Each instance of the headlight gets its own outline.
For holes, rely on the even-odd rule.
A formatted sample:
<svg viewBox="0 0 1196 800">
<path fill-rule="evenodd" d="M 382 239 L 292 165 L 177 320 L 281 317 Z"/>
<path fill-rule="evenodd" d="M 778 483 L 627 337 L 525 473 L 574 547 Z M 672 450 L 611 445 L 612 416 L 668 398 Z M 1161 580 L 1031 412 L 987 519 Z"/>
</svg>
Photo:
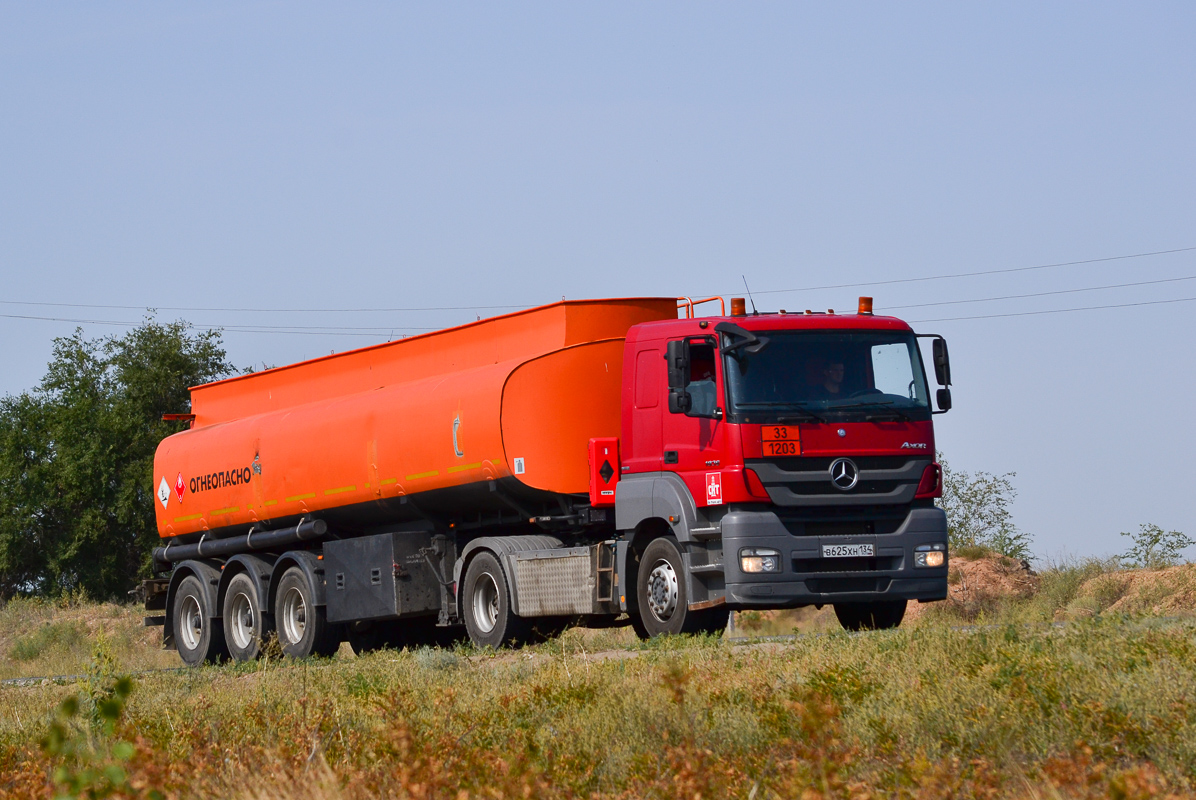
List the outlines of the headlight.
<svg viewBox="0 0 1196 800">
<path fill-rule="evenodd" d="M 946 545 L 941 543 L 918 546 L 915 550 L 914 563 L 915 567 L 941 567 L 945 563 L 946 557 Z"/>
<path fill-rule="evenodd" d="M 777 550 L 762 548 L 744 548 L 739 551 L 741 571 L 745 573 L 776 573 L 780 571 L 780 554 Z"/>
</svg>

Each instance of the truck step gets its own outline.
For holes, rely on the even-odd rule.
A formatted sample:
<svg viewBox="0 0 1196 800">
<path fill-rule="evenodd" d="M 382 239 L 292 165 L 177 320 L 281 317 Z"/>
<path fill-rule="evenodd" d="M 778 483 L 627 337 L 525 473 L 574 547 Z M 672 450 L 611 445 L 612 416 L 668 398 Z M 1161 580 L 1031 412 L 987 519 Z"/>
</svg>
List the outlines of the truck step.
<svg viewBox="0 0 1196 800">
<path fill-rule="evenodd" d="M 721 535 L 721 526 L 713 526 L 715 527 L 697 528 L 692 528 L 687 532 L 694 538 L 700 540 L 705 540 L 717 538 Z"/>
<path fill-rule="evenodd" d="M 690 571 L 695 574 L 715 573 L 720 574 L 724 572 L 724 566 L 721 564 L 700 564 L 690 566 Z"/>
</svg>

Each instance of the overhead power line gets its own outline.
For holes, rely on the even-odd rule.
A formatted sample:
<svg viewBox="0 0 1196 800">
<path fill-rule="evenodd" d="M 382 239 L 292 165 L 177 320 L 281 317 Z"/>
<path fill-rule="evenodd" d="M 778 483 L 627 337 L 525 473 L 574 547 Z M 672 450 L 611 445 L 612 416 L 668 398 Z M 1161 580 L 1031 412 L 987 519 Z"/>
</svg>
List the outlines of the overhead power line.
<svg viewBox="0 0 1196 800">
<path fill-rule="evenodd" d="M 1185 297 L 1162 300 L 1080 307 L 1073 308 L 1018 312 L 996 314 L 913 320 L 908 321 L 915 324 L 920 323 L 1000 318 L 1065 313 L 1095 310 L 1114 309 L 1196 301 L 1196 297 Z"/>
<path fill-rule="evenodd" d="M 258 308 L 184 307 L 147 305 L 129 305 L 62 303 L 39 301 L 0 300 L 0 305 L 30 306 L 116 310 L 149 310 L 175 312 L 280 313 L 404 313 L 458 311 L 512 311 L 533 307 L 528 305 L 427 306 L 411 307 L 313 308 Z M 1062 267 L 1141 258 L 1196 251 L 1196 246 L 1173 249 L 1037 265 L 917 277 L 783 289 L 756 291 L 758 295 L 879 286 L 1022 272 Z"/>
<path fill-rule="evenodd" d="M 1150 285 L 1196 280 L 1196 275 L 1181 277 L 1117 284 L 1042 292 L 971 299 L 943 301 L 915 304 L 892 306 L 883 306 L 884 310 L 898 310 L 948 305 L 965 304 L 1015 299 L 1020 299 L 1113 289 L 1136 287 Z"/>
<path fill-rule="evenodd" d="M 1196 246 L 1116 256 L 1029 266 L 906 278 L 784 289 L 757 291 L 758 294 L 770 294 L 879 286 L 1001 274 L 1006 274 L 1062 267 L 1148 257 L 1192 251 L 1196 250 Z"/>
</svg>

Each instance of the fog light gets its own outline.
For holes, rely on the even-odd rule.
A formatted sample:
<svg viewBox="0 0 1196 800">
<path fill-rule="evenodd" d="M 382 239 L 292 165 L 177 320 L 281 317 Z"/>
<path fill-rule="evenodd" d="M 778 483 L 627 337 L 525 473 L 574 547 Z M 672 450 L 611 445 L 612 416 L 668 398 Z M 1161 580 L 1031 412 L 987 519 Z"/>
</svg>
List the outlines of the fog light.
<svg viewBox="0 0 1196 800">
<path fill-rule="evenodd" d="M 740 550 L 741 571 L 745 573 L 775 573 L 780 571 L 780 553 L 774 549 L 756 548 L 745 548 Z"/>
<path fill-rule="evenodd" d="M 916 567 L 941 567 L 945 562 L 946 553 L 944 544 L 939 543 L 931 545 L 923 545 L 916 548 L 914 563 Z"/>
</svg>

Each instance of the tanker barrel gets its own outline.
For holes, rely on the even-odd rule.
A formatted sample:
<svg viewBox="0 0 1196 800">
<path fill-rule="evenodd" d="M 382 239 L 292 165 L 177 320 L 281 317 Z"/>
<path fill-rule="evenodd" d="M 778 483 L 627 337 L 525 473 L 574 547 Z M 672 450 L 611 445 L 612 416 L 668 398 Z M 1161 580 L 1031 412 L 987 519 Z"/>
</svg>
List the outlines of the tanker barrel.
<svg viewBox="0 0 1196 800">
<path fill-rule="evenodd" d="M 251 531 L 243 536 L 237 536 L 209 541 L 205 539 L 193 544 L 171 544 L 154 549 L 153 556 L 155 567 L 163 571 L 169 570 L 170 564 L 196 557 L 228 556 L 257 550 L 277 548 L 302 541 L 309 541 L 321 538 L 328 533 L 327 523 L 320 519 L 307 519 L 294 527 L 262 532 Z"/>
</svg>

